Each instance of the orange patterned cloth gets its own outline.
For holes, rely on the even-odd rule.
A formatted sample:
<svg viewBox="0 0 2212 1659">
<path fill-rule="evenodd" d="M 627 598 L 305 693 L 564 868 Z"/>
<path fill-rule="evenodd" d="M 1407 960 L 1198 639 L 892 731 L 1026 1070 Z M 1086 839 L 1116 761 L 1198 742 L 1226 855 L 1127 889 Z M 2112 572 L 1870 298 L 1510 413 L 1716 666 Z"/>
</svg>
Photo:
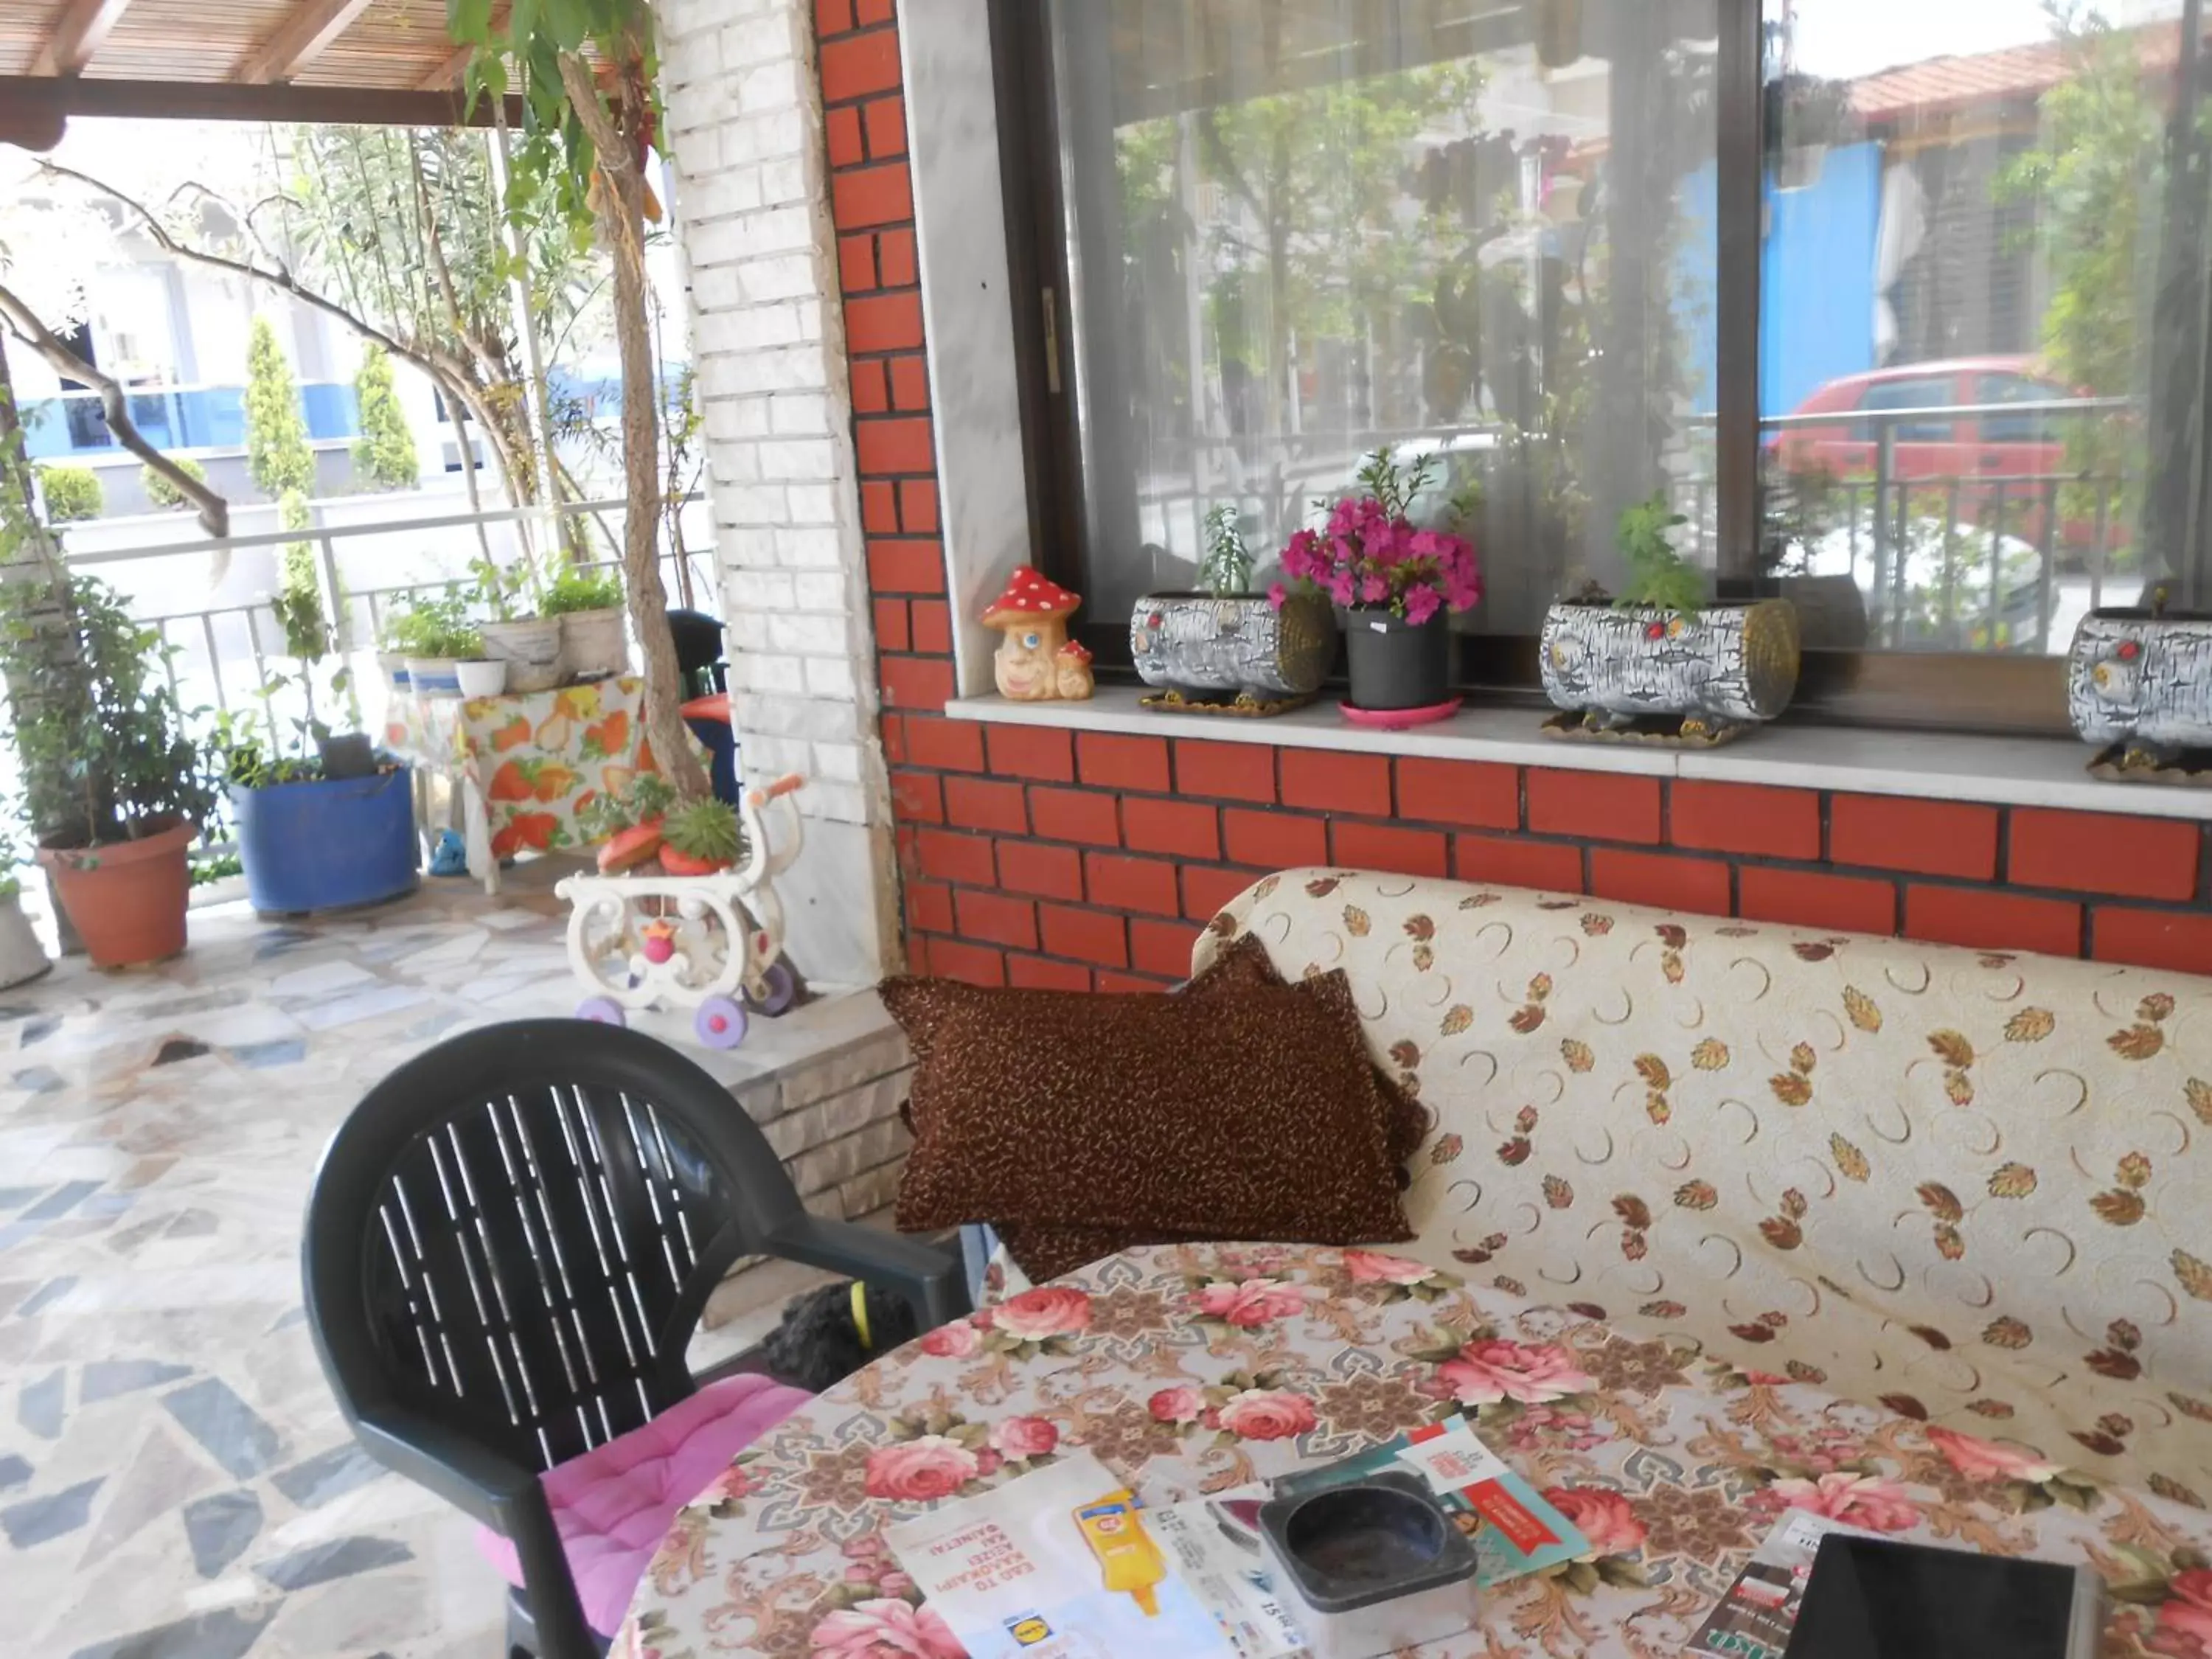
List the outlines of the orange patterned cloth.
<svg viewBox="0 0 2212 1659">
<path fill-rule="evenodd" d="M 603 792 L 621 793 L 638 774 L 657 769 L 644 736 L 644 685 L 640 677 L 621 678 L 549 691 L 469 700 L 395 696 L 387 716 L 386 744 L 401 757 L 469 778 L 487 801 L 493 854 L 502 859 L 520 851 L 580 850 L 594 843 L 577 817 Z"/>
</svg>

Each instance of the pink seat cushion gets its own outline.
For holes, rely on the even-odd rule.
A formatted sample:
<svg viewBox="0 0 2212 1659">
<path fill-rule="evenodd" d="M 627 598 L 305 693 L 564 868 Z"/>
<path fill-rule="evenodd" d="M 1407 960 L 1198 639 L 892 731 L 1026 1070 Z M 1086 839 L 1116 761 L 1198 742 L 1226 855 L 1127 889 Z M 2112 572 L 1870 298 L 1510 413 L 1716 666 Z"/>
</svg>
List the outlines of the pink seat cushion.
<svg viewBox="0 0 2212 1659">
<path fill-rule="evenodd" d="M 587 1621 L 601 1634 L 612 1634 L 626 1612 L 635 1587 L 678 1510 L 705 1492 L 737 1454 L 812 1398 L 810 1395 L 750 1373 L 716 1380 L 647 1424 L 549 1471 L 541 1477 Z M 514 1544 L 487 1528 L 478 1528 L 478 1547 L 512 1585 L 522 1586 L 522 1575 Z"/>
</svg>

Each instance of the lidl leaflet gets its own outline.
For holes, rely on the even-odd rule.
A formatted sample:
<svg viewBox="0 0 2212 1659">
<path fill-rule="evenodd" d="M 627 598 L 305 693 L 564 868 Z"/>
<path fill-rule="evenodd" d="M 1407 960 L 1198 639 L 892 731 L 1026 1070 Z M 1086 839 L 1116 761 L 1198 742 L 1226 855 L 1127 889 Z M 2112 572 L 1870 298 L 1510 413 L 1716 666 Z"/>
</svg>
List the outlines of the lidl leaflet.
<svg viewBox="0 0 2212 1659">
<path fill-rule="evenodd" d="M 1241 1659 L 1214 1617 L 1176 1573 L 1133 1494 L 1089 1453 L 1079 1452 L 986 1493 L 888 1528 L 884 1536 L 901 1564 L 974 1659 L 1124 1659 L 1129 1655 L 1189 1656 L 1189 1659 Z"/>
<path fill-rule="evenodd" d="M 1283 1659 L 1303 1651 L 1303 1637 L 1292 1616 L 1278 1595 L 1257 1527 L 1258 1510 L 1270 1494 L 1266 1486 L 1251 1486 L 1205 1498 L 1146 1510 L 1145 1522 L 1158 1539 L 1176 1575 L 1190 1586 L 1213 1616 L 1238 1659 Z"/>
</svg>

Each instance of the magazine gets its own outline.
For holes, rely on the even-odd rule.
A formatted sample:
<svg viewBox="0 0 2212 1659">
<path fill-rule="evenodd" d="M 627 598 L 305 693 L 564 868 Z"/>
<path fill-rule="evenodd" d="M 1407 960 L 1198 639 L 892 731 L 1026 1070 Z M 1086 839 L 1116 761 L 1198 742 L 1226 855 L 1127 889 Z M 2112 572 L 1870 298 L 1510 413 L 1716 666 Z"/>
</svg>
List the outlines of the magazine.
<svg viewBox="0 0 2212 1659">
<path fill-rule="evenodd" d="M 1880 1535 L 1802 1510 L 1790 1510 L 1768 1534 L 1688 1644 L 1693 1651 L 1727 1654 L 1740 1659 L 1782 1659 L 1797 1617 L 1820 1541 L 1832 1533 L 1873 1538 Z"/>
<path fill-rule="evenodd" d="M 1419 1472 L 1475 1546 L 1479 1559 L 1478 1583 L 1486 1587 L 1589 1554 L 1593 1547 L 1583 1534 L 1483 1443 L 1462 1417 L 1455 1413 L 1377 1449 L 1320 1469 L 1300 1472 L 1275 1482 L 1276 1496 L 1292 1496 L 1323 1490 L 1395 1467 Z"/>
<path fill-rule="evenodd" d="M 923 1595 L 975 1659 L 1120 1659 L 1133 1654 L 1190 1656 L 1192 1659 L 1244 1659 L 1188 1583 L 1173 1571 L 1154 1529 L 1155 1512 L 1141 1510 L 1133 1493 L 1088 1452 L 1077 1452 L 988 1492 L 885 1529 L 886 1540 Z"/>
</svg>

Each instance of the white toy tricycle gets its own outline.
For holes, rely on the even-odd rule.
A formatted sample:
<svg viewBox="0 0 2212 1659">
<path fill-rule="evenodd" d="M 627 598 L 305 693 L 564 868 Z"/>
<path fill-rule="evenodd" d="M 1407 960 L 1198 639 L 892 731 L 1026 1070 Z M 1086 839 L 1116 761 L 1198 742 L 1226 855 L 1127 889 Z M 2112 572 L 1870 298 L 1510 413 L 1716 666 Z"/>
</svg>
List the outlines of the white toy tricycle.
<svg viewBox="0 0 2212 1659">
<path fill-rule="evenodd" d="M 790 799 L 805 780 L 793 774 L 766 787 L 745 792 L 738 807 L 748 848 L 743 866 L 706 877 L 578 874 L 562 880 L 555 890 L 573 907 L 566 943 L 574 971 L 592 993 L 576 1009 L 577 1018 L 625 1025 L 629 1012 L 661 1005 L 694 1008 L 694 1034 L 710 1048 L 732 1049 L 743 1041 L 750 1022 L 739 994 L 760 1012 L 773 1017 L 791 1006 L 796 981 L 781 956 L 786 923 L 771 879 L 794 862 L 803 842 L 803 820 Z M 763 810 L 775 800 L 784 800 L 790 829 L 788 845 L 771 854 Z"/>
</svg>

